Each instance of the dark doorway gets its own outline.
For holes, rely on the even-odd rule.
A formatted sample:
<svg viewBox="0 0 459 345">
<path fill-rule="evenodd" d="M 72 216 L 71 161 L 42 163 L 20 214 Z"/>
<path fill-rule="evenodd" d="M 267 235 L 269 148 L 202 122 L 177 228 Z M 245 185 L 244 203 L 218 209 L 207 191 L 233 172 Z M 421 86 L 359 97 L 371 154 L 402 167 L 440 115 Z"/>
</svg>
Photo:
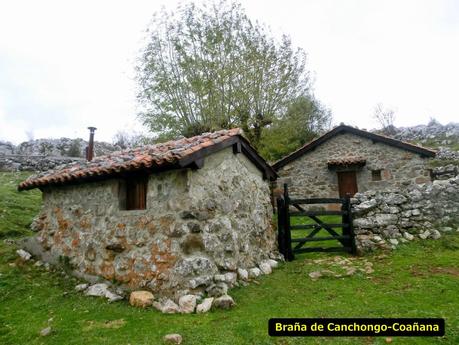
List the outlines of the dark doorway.
<svg viewBox="0 0 459 345">
<path fill-rule="evenodd" d="M 358 192 L 357 182 L 356 175 L 356 171 L 344 171 L 342 172 L 337 172 L 338 176 L 339 196 L 340 198 L 344 198 L 349 193 L 351 197 L 355 195 L 354 194 Z"/>
</svg>

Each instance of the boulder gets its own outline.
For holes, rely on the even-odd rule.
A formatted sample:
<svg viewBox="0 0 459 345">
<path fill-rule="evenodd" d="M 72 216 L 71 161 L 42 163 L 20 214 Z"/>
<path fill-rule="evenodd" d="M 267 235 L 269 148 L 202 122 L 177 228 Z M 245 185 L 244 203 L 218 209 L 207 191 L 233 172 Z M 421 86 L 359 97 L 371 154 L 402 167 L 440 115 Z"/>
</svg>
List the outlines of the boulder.
<svg viewBox="0 0 459 345">
<path fill-rule="evenodd" d="M 217 298 L 213 301 L 213 306 L 217 308 L 224 309 L 228 309 L 232 308 L 235 304 L 235 303 L 232 297 L 228 295 L 224 295 Z"/>
<path fill-rule="evenodd" d="M 220 282 L 222 283 L 213 284 L 209 286 L 206 290 L 207 294 L 208 292 L 209 297 L 216 297 L 224 295 L 226 295 L 228 290 L 228 287 L 226 283 Z"/>
<path fill-rule="evenodd" d="M 441 239 L 441 233 L 437 230 L 433 230 L 431 234 L 431 238 L 435 240 L 439 239 L 440 237 Z"/>
<path fill-rule="evenodd" d="M 205 313 L 209 311 L 211 309 L 214 298 L 212 297 L 208 298 L 205 298 L 202 302 L 201 304 L 197 305 L 196 310 L 197 313 Z"/>
<path fill-rule="evenodd" d="M 259 268 L 251 268 L 250 270 L 249 268 L 248 274 L 249 278 L 256 278 L 260 276 L 261 274 L 261 272 Z"/>
<path fill-rule="evenodd" d="M 172 314 L 181 312 L 179 307 L 176 303 L 169 299 L 167 299 L 161 306 L 161 312 L 167 314 Z"/>
<path fill-rule="evenodd" d="M 177 345 L 181 344 L 183 340 L 181 335 L 179 334 L 166 334 L 163 339 L 166 344 L 177 344 Z"/>
<path fill-rule="evenodd" d="M 272 269 L 269 263 L 265 261 L 261 263 L 260 263 L 259 267 L 261 272 L 264 274 L 270 274 L 272 273 Z"/>
<path fill-rule="evenodd" d="M 149 291 L 144 291 L 140 290 L 142 291 L 135 291 L 131 292 L 129 300 L 130 305 L 134 306 L 135 307 L 144 308 L 148 307 L 152 305 L 154 300 L 154 295 Z"/>
<path fill-rule="evenodd" d="M 249 274 L 247 270 L 242 268 L 239 268 L 238 267 L 237 272 L 239 279 L 243 280 L 245 280 L 243 281 L 248 280 L 249 276 Z"/>
<path fill-rule="evenodd" d="M 268 259 L 267 262 L 271 267 L 273 269 L 278 267 L 279 265 L 279 264 L 276 260 L 270 259 Z"/>
<path fill-rule="evenodd" d="M 116 294 L 112 292 L 108 289 L 108 285 L 104 283 L 99 283 L 90 286 L 86 289 L 85 294 L 85 295 L 89 296 L 100 297 L 104 297 L 108 299 L 110 303 L 111 302 L 117 301 L 123 299 L 123 297 Z"/>
<path fill-rule="evenodd" d="M 400 242 L 396 239 L 389 239 L 389 241 L 392 245 L 397 246 L 399 243 Z"/>
<path fill-rule="evenodd" d="M 75 286 L 75 289 L 78 293 L 79 292 L 86 290 L 88 288 L 88 284 L 86 283 L 82 283 L 84 284 L 79 284 Z"/>
<path fill-rule="evenodd" d="M 412 241 L 414 238 L 415 237 L 411 234 L 407 232 L 404 232 L 403 235 L 404 238 L 410 241 Z"/>
<path fill-rule="evenodd" d="M 233 272 L 228 272 L 224 274 L 225 280 L 225 282 L 231 286 L 235 284 L 237 280 L 237 273 Z"/>
<path fill-rule="evenodd" d="M 196 307 L 196 306 L 197 299 L 195 295 L 188 294 L 190 295 L 185 295 L 181 297 L 180 296 L 179 302 L 180 312 L 183 313 L 193 313 Z"/>
<path fill-rule="evenodd" d="M 86 290 L 85 295 L 89 296 L 100 297 L 105 297 L 106 294 L 108 290 L 108 285 L 104 283 L 100 283 L 89 286 Z"/>
<path fill-rule="evenodd" d="M 419 234 L 419 237 L 424 240 L 428 238 L 430 236 L 431 232 L 429 230 L 425 230 L 425 231 Z"/>
<path fill-rule="evenodd" d="M 22 249 L 17 250 L 16 252 L 21 258 L 22 259 L 25 261 L 27 261 L 31 259 L 32 255 L 28 252 Z"/>
</svg>

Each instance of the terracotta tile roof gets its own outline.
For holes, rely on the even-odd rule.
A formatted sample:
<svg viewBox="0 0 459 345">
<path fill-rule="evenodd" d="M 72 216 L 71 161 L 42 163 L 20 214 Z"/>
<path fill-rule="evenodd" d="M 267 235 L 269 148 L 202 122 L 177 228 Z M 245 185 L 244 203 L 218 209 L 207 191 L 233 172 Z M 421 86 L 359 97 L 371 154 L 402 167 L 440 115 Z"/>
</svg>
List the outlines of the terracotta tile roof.
<svg viewBox="0 0 459 345">
<path fill-rule="evenodd" d="M 238 128 L 227 130 L 222 130 L 211 133 L 205 133 L 198 136 L 171 141 L 154 145 L 149 145 L 132 149 L 115 152 L 108 155 L 97 157 L 90 161 L 75 162 L 44 172 L 32 176 L 19 184 L 18 190 L 23 190 L 55 184 L 64 184 L 78 181 L 79 180 L 94 180 L 104 177 L 130 172 L 142 170 L 156 171 L 171 168 L 180 168 L 192 163 L 193 154 L 206 149 L 210 152 L 209 148 L 212 148 L 220 143 L 226 143 L 230 146 L 238 138 L 243 140 L 261 161 L 261 165 L 265 164 L 268 168 L 272 170 L 248 143 L 242 136 L 242 131 Z"/>
<path fill-rule="evenodd" d="M 344 157 L 330 160 L 327 162 L 328 166 L 339 166 L 358 165 L 364 165 L 366 162 L 366 158 L 362 157 L 350 156 L 346 156 L 348 157 Z"/>
</svg>

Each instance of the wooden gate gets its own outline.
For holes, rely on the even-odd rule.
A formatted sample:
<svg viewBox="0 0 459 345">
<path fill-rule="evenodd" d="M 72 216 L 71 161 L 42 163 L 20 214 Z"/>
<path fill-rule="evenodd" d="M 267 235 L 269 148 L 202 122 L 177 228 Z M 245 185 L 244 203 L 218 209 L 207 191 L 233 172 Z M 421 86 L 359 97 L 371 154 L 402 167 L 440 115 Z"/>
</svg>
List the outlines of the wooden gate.
<svg viewBox="0 0 459 345">
<path fill-rule="evenodd" d="M 295 253 L 314 252 L 328 252 L 343 251 L 356 254 L 355 237 L 353 229 L 352 214 L 349 194 L 344 198 L 323 198 L 301 199 L 292 199 L 289 197 L 287 184 L 285 184 L 283 197 L 277 198 L 278 221 L 278 236 L 279 250 L 284 256 L 287 261 L 293 261 Z M 341 204 L 340 210 L 335 211 L 325 210 L 317 211 L 307 210 L 300 205 L 310 205 L 313 204 Z M 341 245 L 337 247 L 321 247 L 309 246 L 307 245 L 319 241 L 331 241 L 336 239 Z M 340 216 L 341 223 L 327 223 L 320 219 L 319 216 L 330 215 Z M 291 220 L 298 217 L 311 219 L 314 224 L 297 224 L 291 225 Z M 292 231 L 305 230 L 311 231 L 304 237 L 292 236 Z M 323 237 L 316 237 L 322 229 L 326 231 L 329 236 Z M 339 233 L 339 229 L 342 229 L 342 234 Z M 293 212 L 291 208 L 295 209 Z"/>
</svg>

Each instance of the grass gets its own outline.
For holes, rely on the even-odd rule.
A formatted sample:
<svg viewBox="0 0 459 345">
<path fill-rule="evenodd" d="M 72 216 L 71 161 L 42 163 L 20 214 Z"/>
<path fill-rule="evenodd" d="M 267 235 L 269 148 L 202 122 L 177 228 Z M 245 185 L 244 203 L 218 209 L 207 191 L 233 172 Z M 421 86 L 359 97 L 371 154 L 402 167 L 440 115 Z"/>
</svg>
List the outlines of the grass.
<svg viewBox="0 0 459 345">
<path fill-rule="evenodd" d="M 0 238 L 12 237 L 21 235 L 25 235 L 29 233 L 28 228 L 33 218 L 38 212 L 40 205 L 41 195 L 40 191 L 36 190 L 18 193 L 16 189 L 18 183 L 27 178 L 30 174 L 30 172 L 20 172 L 16 173 L 0 173 Z"/>
<path fill-rule="evenodd" d="M 325 241 L 316 241 L 308 242 L 302 246 L 302 248 L 317 247 L 327 248 L 332 247 L 342 247 L 342 244 L 337 240 L 327 240 Z M 291 217 L 291 225 L 296 225 L 315 224 L 317 223 L 308 217 Z M 305 238 L 311 233 L 313 229 L 298 229 L 296 230 L 291 230 L 291 235 L 292 239 Z M 337 224 L 342 223 L 341 216 L 318 216 L 316 217 L 325 223 L 330 224 Z M 327 230 L 322 229 L 313 237 L 315 238 L 328 237 L 332 236 Z M 332 229 L 340 235 L 344 235 L 341 227 L 336 227 Z M 297 245 L 297 243 L 293 243 L 293 247 Z"/>
<path fill-rule="evenodd" d="M 162 337 L 168 333 L 180 333 L 184 339 L 183 344 L 364 344 L 385 344 L 385 338 L 374 337 L 352 338 L 270 338 L 267 334 L 268 319 L 274 317 L 444 317 L 446 321 L 446 336 L 442 338 L 393 338 L 393 344 L 459 344 L 459 299 L 458 295 L 459 271 L 459 236 L 450 235 L 437 241 L 421 241 L 403 245 L 397 250 L 387 255 L 373 254 L 365 258 L 373 264 L 375 272 L 371 274 L 358 273 L 344 278 L 323 277 L 313 282 L 307 275 L 320 267 L 305 259 L 330 257 L 324 254 L 303 254 L 291 263 L 284 264 L 271 275 L 263 277 L 246 287 L 233 289 L 230 293 L 238 304 L 230 311 L 213 311 L 207 314 L 175 315 L 164 315 L 152 309 L 142 310 L 130 307 L 126 301 L 110 304 L 101 298 L 88 298 L 74 291 L 77 281 L 58 272 L 50 272 L 31 263 L 22 263 L 15 254 L 16 246 L 8 241 L 0 241 L 0 345 L 16 344 L 130 344 L 135 345 L 162 344 Z M 1 185 L 2 190 L 16 202 L 7 204 L 28 205 L 23 212 L 5 210 L 3 220 L 18 230 L 12 234 L 2 223 L 2 231 L 10 239 L 15 234 L 28 234 L 27 227 L 39 205 L 39 196 L 15 192 L 15 182 Z M 40 337 L 38 332 L 50 324 L 54 332 L 48 337 Z M 1 181 L 18 181 L 18 175 L 2 173 Z M 2 209 L 6 201 L 2 198 Z M 35 198 L 36 206 L 31 202 Z"/>
</svg>

